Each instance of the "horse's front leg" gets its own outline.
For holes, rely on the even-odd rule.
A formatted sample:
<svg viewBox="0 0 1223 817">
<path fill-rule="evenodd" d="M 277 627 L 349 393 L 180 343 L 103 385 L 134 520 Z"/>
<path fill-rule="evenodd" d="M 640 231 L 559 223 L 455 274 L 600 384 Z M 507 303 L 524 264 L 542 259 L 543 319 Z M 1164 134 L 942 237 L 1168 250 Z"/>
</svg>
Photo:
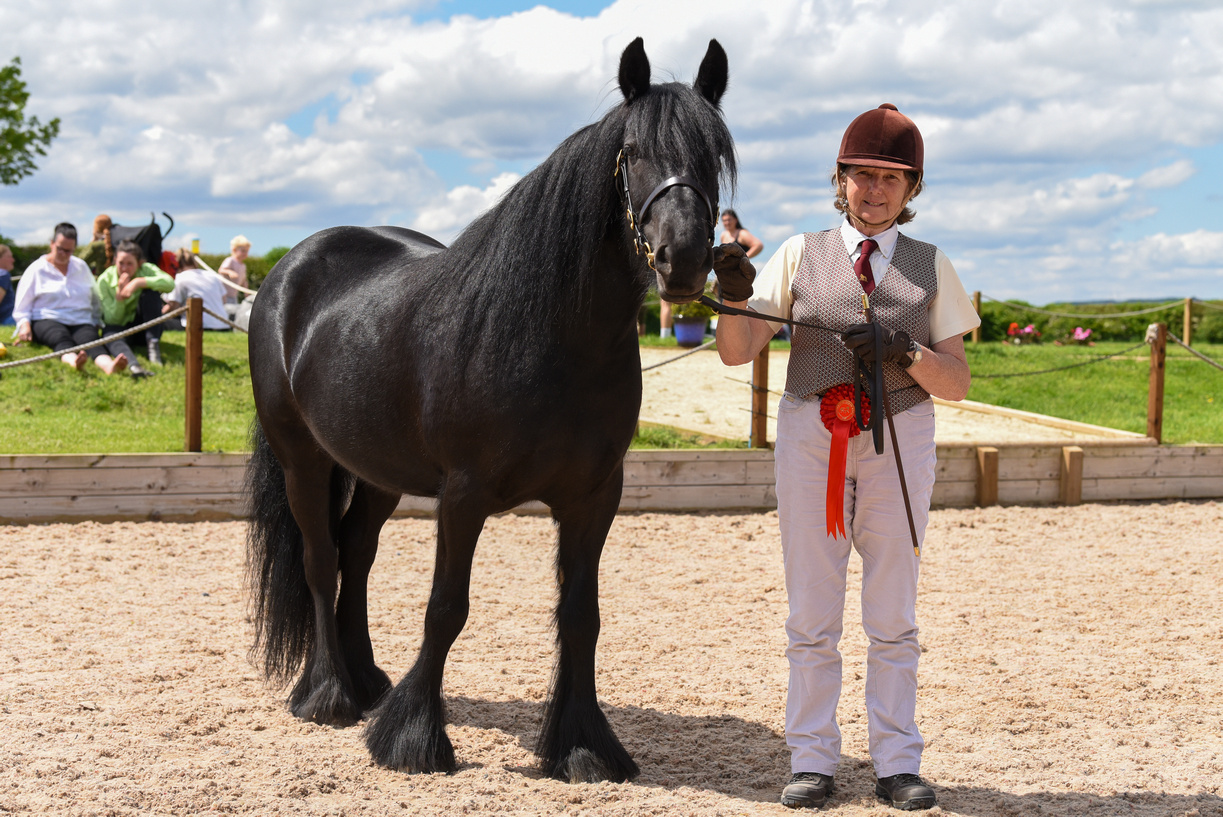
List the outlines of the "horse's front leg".
<svg viewBox="0 0 1223 817">
<path fill-rule="evenodd" d="M 468 615 L 470 572 L 475 546 L 487 514 L 461 490 L 447 485 L 439 496 L 437 549 L 432 589 L 425 616 L 424 635 L 419 655 L 413 667 L 385 697 L 372 714 L 366 734 L 366 744 L 374 760 L 382 766 L 411 772 L 453 772 L 456 767 L 453 747 L 445 731 L 445 716 L 441 692 L 445 662 L 450 648 L 465 624 Z"/>
<path fill-rule="evenodd" d="M 339 566 L 341 581 L 336 610 L 339 643 L 351 681 L 356 703 L 364 711 L 371 709 L 391 687 L 389 677 L 375 664 L 368 626 L 368 606 L 367 595 L 368 577 L 377 552 L 379 533 L 398 504 L 400 496 L 379 489 L 358 480 L 350 505 L 340 525 Z"/>
<path fill-rule="evenodd" d="M 598 569 L 603 546 L 620 502 L 623 476 L 621 467 L 595 495 L 571 507 L 553 509 L 559 537 L 557 565 L 560 597 L 556 613 L 559 649 L 556 670 L 536 750 L 547 775 L 573 782 L 624 781 L 635 777 L 640 770 L 618 740 L 597 703 L 595 680 L 595 651 L 600 628 L 598 597 Z"/>
</svg>

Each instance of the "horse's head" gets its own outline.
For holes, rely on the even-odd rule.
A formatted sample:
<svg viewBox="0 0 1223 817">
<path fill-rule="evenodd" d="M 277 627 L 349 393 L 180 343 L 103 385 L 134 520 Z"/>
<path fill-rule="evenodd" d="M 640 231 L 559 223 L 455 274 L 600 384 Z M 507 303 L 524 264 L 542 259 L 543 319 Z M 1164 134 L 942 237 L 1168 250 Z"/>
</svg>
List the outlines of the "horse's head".
<svg viewBox="0 0 1223 817">
<path fill-rule="evenodd" d="M 700 297 L 712 265 L 714 232 L 718 211 L 719 182 L 724 174 L 733 185 L 735 170 L 733 141 L 717 106 L 727 86 L 727 56 L 716 40 L 711 40 L 693 86 L 674 83 L 650 86 L 650 66 L 640 37 L 624 49 L 619 70 L 619 84 L 625 99 L 625 124 L 623 142 L 617 162 L 617 180 L 627 212 L 630 233 L 657 276 L 659 295 L 669 302 L 688 302 Z"/>
</svg>

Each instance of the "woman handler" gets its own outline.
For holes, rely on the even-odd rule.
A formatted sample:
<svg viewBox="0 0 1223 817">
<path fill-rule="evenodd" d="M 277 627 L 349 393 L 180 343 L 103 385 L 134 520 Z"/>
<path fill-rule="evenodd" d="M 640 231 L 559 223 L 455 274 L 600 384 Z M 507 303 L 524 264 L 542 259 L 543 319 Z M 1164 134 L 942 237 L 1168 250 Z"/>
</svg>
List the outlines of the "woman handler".
<svg viewBox="0 0 1223 817">
<path fill-rule="evenodd" d="M 923 741 L 915 722 L 919 646 L 915 610 L 920 558 L 914 549 L 889 434 L 882 454 L 876 455 L 870 433 L 843 439 L 854 421 L 835 420 L 836 408 L 854 378 L 854 350 L 869 364 L 875 360 L 875 334 L 881 335 L 883 368 L 918 542 L 924 537 L 935 473 L 934 410 L 930 396 L 963 400 L 971 381 L 961 336 L 980 322 L 949 260 L 935 247 L 900 234 L 897 227 L 915 217 L 907 205 L 922 189 L 923 141 L 915 124 L 889 103 L 856 118 L 844 133 L 833 178 L 837 210 L 847 216 L 839 228 L 791 237 L 766 264 L 759 277 L 736 244 L 715 249 L 715 268 L 726 305 L 843 330 L 843 335 L 795 326 L 784 397 L 778 408 L 776 470 L 780 528 L 789 604 L 787 655 L 790 667 L 786 728 L 793 775 L 780 798 L 787 807 L 819 806 L 832 790 L 841 748 L 836 713 L 841 686 L 840 639 L 851 541 L 863 560 L 862 619 L 869 641 L 865 690 L 870 753 L 877 777 L 876 795 L 900 809 L 930 808 L 936 793 L 919 777 Z M 781 325 L 760 319 L 723 314 L 716 333 L 722 362 L 736 366 L 753 360 Z M 863 292 L 868 295 L 875 323 L 864 321 Z M 839 421 L 842 441 L 834 443 Z"/>
</svg>

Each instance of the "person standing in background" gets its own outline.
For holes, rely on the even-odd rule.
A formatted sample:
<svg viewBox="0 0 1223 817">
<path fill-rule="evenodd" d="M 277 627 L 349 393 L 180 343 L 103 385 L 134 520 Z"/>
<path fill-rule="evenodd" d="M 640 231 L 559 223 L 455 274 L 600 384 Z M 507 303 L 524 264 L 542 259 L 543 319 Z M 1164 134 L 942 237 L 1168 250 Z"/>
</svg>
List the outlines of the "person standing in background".
<svg viewBox="0 0 1223 817">
<path fill-rule="evenodd" d="M 231 255 L 221 262 L 217 272 L 229 281 L 242 287 L 248 287 L 247 268 L 245 262 L 249 254 L 251 243 L 245 236 L 239 235 L 231 240 Z M 231 319 L 236 315 L 240 292 L 232 287 L 227 287 L 225 303 L 227 312 Z"/>
<path fill-rule="evenodd" d="M 761 254 L 764 247 L 763 243 L 749 231 L 742 226 L 735 211 L 729 208 L 723 211 L 721 218 L 723 229 L 719 244 L 737 243 L 743 250 L 747 258 L 753 258 Z"/>
<path fill-rule="evenodd" d="M 92 241 L 78 248 L 76 255 L 88 264 L 92 274 L 96 277 L 106 269 L 114 264 L 114 250 L 110 233 L 113 223 L 111 218 L 105 214 L 100 214 L 94 218 L 93 226 Z"/>
</svg>

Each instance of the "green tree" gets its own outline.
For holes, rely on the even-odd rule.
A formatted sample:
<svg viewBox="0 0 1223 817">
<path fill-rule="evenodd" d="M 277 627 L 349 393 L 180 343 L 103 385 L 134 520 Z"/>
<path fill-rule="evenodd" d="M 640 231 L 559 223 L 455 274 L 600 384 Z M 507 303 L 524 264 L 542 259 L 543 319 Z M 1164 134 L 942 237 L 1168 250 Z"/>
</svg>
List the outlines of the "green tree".
<svg viewBox="0 0 1223 817">
<path fill-rule="evenodd" d="M 14 57 L 11 64 L 0 69 L 0 183 L 7 185 L 16 185 L 20 179 L 31 174 L 37 169 L 32 155 L 46 156 L 45 149 L 59 133 L 60 121 L 57 117 L 44 125 L 35 117 L 25 118 L 24 109 L 29 96 L 25 83 L 21 80 L 20 57 Z"/>
</svg>

